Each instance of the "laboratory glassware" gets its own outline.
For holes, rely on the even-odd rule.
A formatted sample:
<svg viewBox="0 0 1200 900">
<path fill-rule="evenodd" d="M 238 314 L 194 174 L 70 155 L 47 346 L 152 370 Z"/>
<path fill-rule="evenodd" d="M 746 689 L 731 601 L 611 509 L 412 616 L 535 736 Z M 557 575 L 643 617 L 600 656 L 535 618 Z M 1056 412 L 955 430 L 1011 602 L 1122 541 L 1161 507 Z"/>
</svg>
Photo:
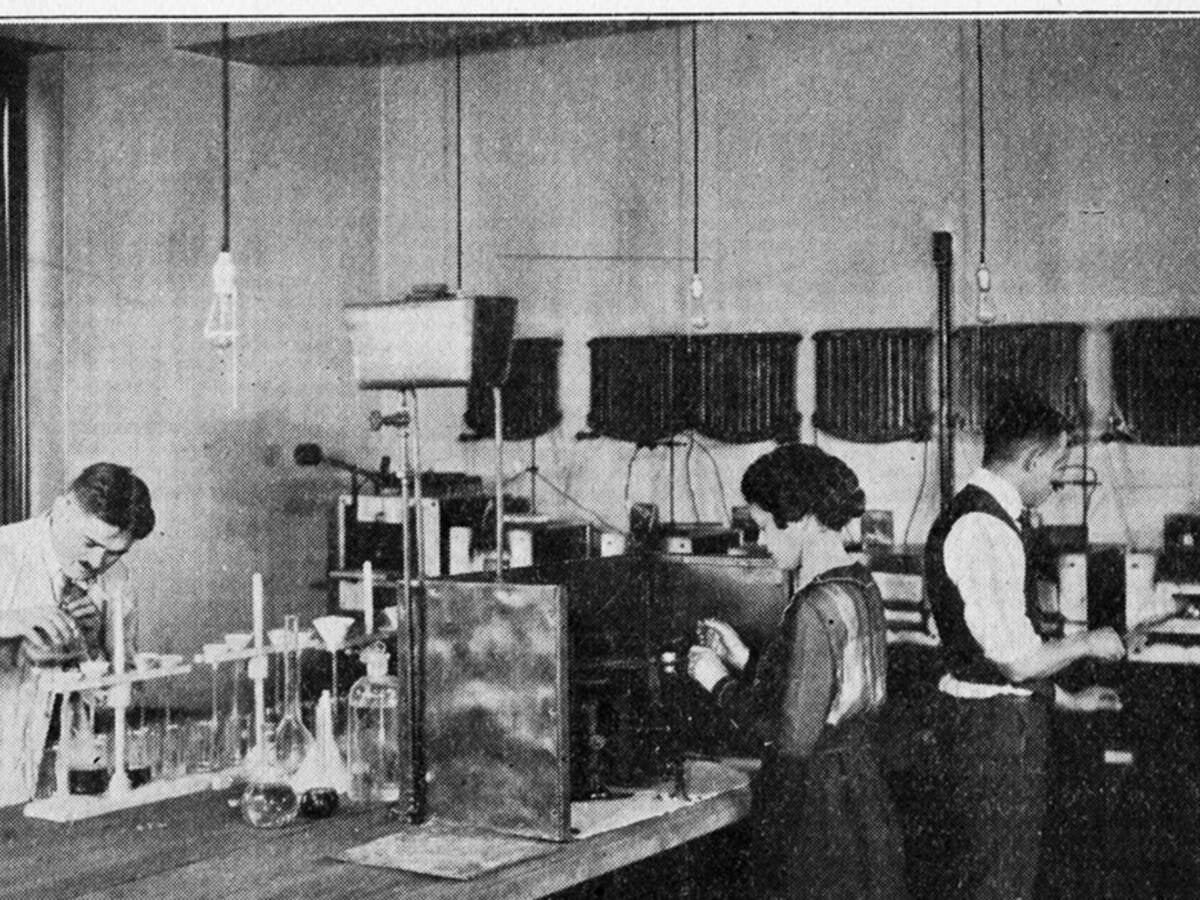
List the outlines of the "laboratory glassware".
<svg viewBox="0 0 1200 900">
<path fill-rule="evenodd" d="M 285 711 L 275 730 L 275 742 L 276 760 L 289 776 L 297 772 L 315 740 L 302 721 L 300 698 L 300 639 L 297 616 L 290 615 L 285 617 L 285 624 L 288 634 L 284 659 Z"/>
<path fill-rule="evenodd" d="M 348 721 L 347 730 L 349 765 L 351 778 L 350 797 L 352 802 L 368 805 L 377 802 L 393 802 L 399 798 L 402 763 L 399 742 L 400 680 L 387 672 L 388 654 L 382 643 L 376 643 L 361 653 L 368 671 L 351 687 L 348 699 Z"/>
</svg>

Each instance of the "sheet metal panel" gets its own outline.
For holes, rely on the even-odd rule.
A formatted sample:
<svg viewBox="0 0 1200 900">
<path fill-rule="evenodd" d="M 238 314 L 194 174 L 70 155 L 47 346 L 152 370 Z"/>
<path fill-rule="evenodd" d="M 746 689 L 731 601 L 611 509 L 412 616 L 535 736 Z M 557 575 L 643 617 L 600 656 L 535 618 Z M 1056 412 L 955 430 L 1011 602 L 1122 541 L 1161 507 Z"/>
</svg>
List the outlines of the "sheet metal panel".
<svg viewBox="0 0 1200 900">
<path fill-rule="evenodd" d="M 429 775 L 428 808 L 431 815 L 520 835 L 561 841 L 570 839 L 567 678 L 566 661 L 566 592 L 560 585 L 437 581 L 426 584 L 426 755 Z"/>
</svg>

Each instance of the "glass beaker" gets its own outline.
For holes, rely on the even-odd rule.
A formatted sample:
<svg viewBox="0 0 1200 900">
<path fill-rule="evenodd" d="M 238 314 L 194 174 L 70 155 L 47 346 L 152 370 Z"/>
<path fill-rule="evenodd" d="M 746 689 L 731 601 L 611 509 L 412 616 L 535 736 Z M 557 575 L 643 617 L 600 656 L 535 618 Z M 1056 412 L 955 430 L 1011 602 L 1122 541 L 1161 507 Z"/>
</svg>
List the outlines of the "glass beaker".
<svg viewBox="0 0 1200 900">
<path fill-rule="evenodd" d="M 285 711 L 275 730 L 275 748 L 277 761 L 286 774 L 292 775 L 299 769 L 313 742 L 313 736 L 303 724 L 300 701 L 300 640 L 297 616 L 285 616 L 285 627 L 288 632 L 284 661 Z"/>
<path fill-rule="evenodd" d="M 81 736 L 73 741 L 72 755 L 68 760 L 68 789 L 70 794 L 101 795 L 107 789 L 111 776 L 111 756 L 110 735 L 106 733 Z"/>
</svg>

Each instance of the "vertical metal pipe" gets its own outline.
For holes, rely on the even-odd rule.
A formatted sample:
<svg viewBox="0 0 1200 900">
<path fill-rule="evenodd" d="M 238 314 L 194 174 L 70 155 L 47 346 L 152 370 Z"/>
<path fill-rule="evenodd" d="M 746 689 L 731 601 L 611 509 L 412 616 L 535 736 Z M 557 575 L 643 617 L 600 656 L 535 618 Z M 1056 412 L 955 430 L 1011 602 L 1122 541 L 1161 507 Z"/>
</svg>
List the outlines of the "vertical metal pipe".
<svg viewBox="0 0 1200 900">
<path fill-rule="evenodd" d="M 495 540 L 496 566 L 496 582 L 503 582 L 503 535 L 504 515 L 503 502 L 504 488 L 503 465 L 503 450 L 504 444 L 502 410 L 502 391 L 499 385 L 492 386 L 494 414 L 494 439 L 496 455 L 495 472 Z"/>
<path fill-rule="evenodd" d="M 535 515 L 537 511 L 536 500 L 537 481 L 539 470 L 537 464 L 537 458 L 536 454 L 537 444 L 536 436 L 531 439 L 529 472 L 530 476 L 530 512 Z"/>
<path fill-rule="evenodd" d="M 418 400 L 417 391 L 414 387 L 411 391 L 412 414 L 411 419 L 411 430 L 414 476 L 413 481 L 415 536 L 417 552 L 417 582 L 422 584 L 427 569 L 426 562 L 426 536 L 424 524 L 423 503 Z"/>
<path fill-rule="evenodd" d="M 674 436 L 667 438 L 667 443 L 669 462 L 669 522 L 674 525 L 675 519 L 675 499 L 674 495 L 675 475 L 675 462 L 674 449 L 675 447 Z"/>
<path fill-rule="evenodd" d="M 1088 474 L 1090 427 L 1090 411 L 1088 403 L 1086 360 L 1081 368 L 1081 374 L 1079 382 L 1079 402 L 1082 446 L 1081 495 L 1081 521 L 1083 533 L 1083 551 L 1087 552 L 1089 541 L 1088 517 L 1089 513 L 1089 478 Z"/>
<path fill-rule="evenodd" d="M 933 232 L 933 262 L 937 275 L 938 401 L 939 405 L 938 426 L 939 478 L 941 504 L 944 509 L 954 496 L 954 457 L 952 387 L 950 364 L 950 348 L 953 323 L 952 294 L 953 260 L 952 239 L 950 232 Z"/>
<path fill-rule="evenodd" d="M 401 424 L 402 462 L 401 478 L 402 532 L 402 593 L 407 623 L 407 687 L 409 710 L 409 745 L 411 765 L 407 818 L 410 823 L 417 824 L 424 820 L 426 804 L 423 691 L 423 653 L 424 647 L 423 618 L 412 589 L 411 555 L 409 517 L 409 477 L 411 469 L 410 446 L 410 420 L 408 416 L 408 390 L 401 392 Z M 402 652 L 404 636 L 397 630 L 397 652 Z"/>
</svg>

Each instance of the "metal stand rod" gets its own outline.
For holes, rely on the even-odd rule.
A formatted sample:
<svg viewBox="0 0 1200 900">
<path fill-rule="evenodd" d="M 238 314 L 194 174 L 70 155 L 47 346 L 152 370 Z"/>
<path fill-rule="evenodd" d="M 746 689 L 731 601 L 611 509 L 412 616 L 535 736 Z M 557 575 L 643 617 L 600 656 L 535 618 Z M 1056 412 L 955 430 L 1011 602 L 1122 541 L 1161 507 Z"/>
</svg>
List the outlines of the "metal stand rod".
<svg viewBox="0 0 1200 900">
<path fill-rule="evenodd" d="M 668 439 L 667 443 L 669 460 L 669 522 L 673 524 L 675 521 L 675 498 L 674 494 L 675 474 L 674 437 Z"/>
<path fill-rule="evenodd" d="M 938 427 L 940 500 L 943 509 L 949 504 L 954 494 L 954 450 L 952 388 L 949 357 L 952 326 L 952 272 L 953 264 L 952 237 L 949 232 L 933 232 L 933 262 L 937 273 L 938 289 L 937 315 L 938 325 L 937 339 L 938 347 Z"/>
<path fill-rule="evenodd" d="M 494 440 L 496 453 L 495 476 L 495 486 L 496 582 L 503 582 L 503 530 L 504 520 L 503 497 L 504 488 L 503 467 L 503 460 L 502 393 L 499 385 L 492 387 L 494 412 Z"/>
<path fill-rule="evenodd" d="M 538 469 L 536 452 L 537 444 L 537 439 L 535 437 L 531 439 L 529 473 L 530 471 L 530 512 L 535 515 L 537 511 L 536 498 Z"/>
<path fill-rule="evenodd" d="M 410 418 L 408 414 L 408 390 L 401 391 L 401 413 L 402 473 L 401 479 L 402 533 L 402 594 L 408 624 L 407 633 L 407 689 L 410 714 L 410 745 L 411 773 L 406 817 L 411 824 L 418 824 L 424 820 L 426 803 L 423 714 L 422 703 L 423 671 L 420 658 L 424 642 L 421 630 L 421 617 L 412 588 L 411 553 L 411 532 L 408 513 L 410 499 L 409 478 L 411 469 L 410 448 Z M 397 640 L 399 646 L 404 637 L 398 629 Z"/>
<path fill-rule="evenodd" d="M 417 579 L 422 585 L 426 570 L 426 548 L 425 541 L 426 535 L 423 514 L 422 476 L 418 404 L 417 392 L 415 388 L 411 391 L 412 412 L 411 421 L 411 433 L 414 474 L 413 479 L 414 493 L 417 559 Z"/>
<path fill-rule="evenodd" d="M 426 765 L 424 749 L 424 622 L 420 599 L 413 593 L 412 550 L 411 544 L 414 530 L 410 520 L 410 495 L 415 492 L 417 499 L 418 519 L 415 530 L 421 533 L 419 470 L 419 454 L 414 421 L 416 409 L 414 393 L 412 414 L 409 409 L 409 388 L 400 391 L 401 410 L 387 417 L 375 410 L 370 414 L 369 425 L 372 430 L 378 430 L 386 425 L 399 428 L 401 432 L 402 469 L 400 476 L 401 493 L 402 599 L 407 625 L 405 629 L 397 628 L 395 640 L 398 673 L 401 659 L 407 659 L 407 694 L 409 714 L 410 785 L 406 816 L 411 823 L 418 824 L 424 820 L 426 813 Z M 417 456 L 418 480 L 415 491 L 410 491 L 410 480 L 413 470 L 413 456 Z M 418 567 L 423 570 L 423 558 Z"/>
</svg>

